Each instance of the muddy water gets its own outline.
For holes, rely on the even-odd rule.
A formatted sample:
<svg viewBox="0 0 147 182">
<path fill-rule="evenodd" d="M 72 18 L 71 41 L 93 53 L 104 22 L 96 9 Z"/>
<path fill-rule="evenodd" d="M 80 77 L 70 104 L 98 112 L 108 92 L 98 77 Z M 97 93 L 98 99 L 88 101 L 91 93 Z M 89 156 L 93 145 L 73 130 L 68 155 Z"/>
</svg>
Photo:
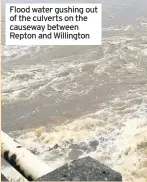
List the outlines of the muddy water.
<svg viewBox="0 0 147 182">
<path fill-rule="evenodd" d="M 147 24 L 147 18 L 142 16 L 136 15 L 137 17 L 132 24 L 130 22 L 126 25 L 116 23 L 119 16 L 114 21 L 116 25 L 111 25 L 103 28 L 103 46 L 61 46 L 25 46 L 21 47 L 17 46 L 2 46 L 2 129 L 16 139 L 35 154 L 41 158 L 51 166 L 51 171 L 65 163 L 78 158 L 89 155 L 100 161 L 121 173 L 125 182 L 138 181 L 147 181 L 147 177 L 146 173 L 147 167 L 147 70 L 147 38 L 146 34 Z M 8 177 L 8 168 L 4 167 L 3 170 Z M 37 131 L 41 133 L 41 137 L 36 134 L 36 128 L 40 128 Z M 134 5 L 136 8 L 138 0 Z M 132 6 L 128 4 L 128 7 Z"/>
</svg>

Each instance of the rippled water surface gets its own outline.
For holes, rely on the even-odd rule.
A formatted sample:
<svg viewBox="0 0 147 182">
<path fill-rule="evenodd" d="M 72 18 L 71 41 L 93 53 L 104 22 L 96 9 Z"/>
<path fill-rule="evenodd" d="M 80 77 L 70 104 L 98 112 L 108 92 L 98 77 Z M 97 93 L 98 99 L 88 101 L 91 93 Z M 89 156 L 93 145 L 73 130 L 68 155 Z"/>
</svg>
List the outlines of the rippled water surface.
<svg viewBox="0 0 147 182">
<path fill-rule="evenodd" d="M 147 37 L 146 33 L 147 25 L 147 21 L 146 17 L 139 17 L 133 24 L 109 26 L 103 28 L 103 46 L 10 46 L 2 46 L 2 129 L 16 139 L 30 150 L 48 163 L 52 170 L 71 160 L 89 155 L 101 162 L 120 172 L 125 182 L 140 181 L 147 181 L 147 82 Z M 41 132 L 41 136 L 37 137 L 37 132 Z M 8 169 L 4 168 L 5 173 L 8 174 Z"/>
</svg>

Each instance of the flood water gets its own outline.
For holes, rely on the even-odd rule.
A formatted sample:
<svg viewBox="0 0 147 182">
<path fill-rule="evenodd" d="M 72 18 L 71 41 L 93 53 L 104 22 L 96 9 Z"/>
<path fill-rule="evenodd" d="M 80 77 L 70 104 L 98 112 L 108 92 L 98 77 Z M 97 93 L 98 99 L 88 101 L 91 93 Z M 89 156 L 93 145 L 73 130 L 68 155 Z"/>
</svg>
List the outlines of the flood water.
<svg viewBox="0 0 147 182">
<path fill-rule="evenodd" d="M 147 181 L 147 80 L 147 17 L 145 14 L 147 2 L 142 0 L 138 1 L 109 1 L 103 0 L 103 41 L 102 46 L 6 46 L 4 43 L 4 22 L 2 28 L 3 37 L 2 56 L 2 130 L 17 140 L 26 147 L 51 166 L 51 171 L 69 161 L 86 156 L 90 156 L 112 168 L 122 174 L 124 182 Z M 42 133 L 38 139 L 34 130 L 39 127 Z M 8 168 L 3 166 L 4 173 L 8 176 Z"/>
</svg>

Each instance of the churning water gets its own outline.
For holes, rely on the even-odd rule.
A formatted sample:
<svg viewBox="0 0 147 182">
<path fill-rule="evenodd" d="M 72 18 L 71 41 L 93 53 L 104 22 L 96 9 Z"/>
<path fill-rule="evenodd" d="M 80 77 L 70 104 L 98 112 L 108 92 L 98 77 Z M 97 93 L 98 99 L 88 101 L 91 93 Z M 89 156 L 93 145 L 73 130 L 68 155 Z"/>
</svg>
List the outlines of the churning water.
<svg viewBox="0 0 147 182">
<path fill-rule="evenodd" d="M 2 46 L 2 129 L 22 144 L 49 164 L 51 171 L 67 162 L 85 156 L 91 156 L 97 160 L 109 166 L 122 174 L 124 182 L 147 181 L 147 82 L 147 37 L 146 33 L 147 25 L 147 18 L 140 18 L 136 23 L 125 26 L 112 26 L 103 29 L 103 46 L 10 46 Z M 36 136 L 36 127 L 41 132 L 41 136 Z M 4 168 L 5 175 L 9 169 Z"/>
</svg>

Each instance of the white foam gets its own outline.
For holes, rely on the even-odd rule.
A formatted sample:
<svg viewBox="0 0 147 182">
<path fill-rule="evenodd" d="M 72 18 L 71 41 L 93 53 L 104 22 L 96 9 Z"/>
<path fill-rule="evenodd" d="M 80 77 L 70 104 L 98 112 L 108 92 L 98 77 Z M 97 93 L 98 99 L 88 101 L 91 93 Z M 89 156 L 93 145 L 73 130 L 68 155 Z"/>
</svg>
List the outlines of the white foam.
<svg viewBox="0 0 147 182">
<path fill-rule="evenodd" d="M 39 46 L 2 46 L 2 62 L 5 63 L 9 62 L 13 60 L 23 58 L 21 57 L 27 56 L 32 57 L 38 53 L 41 52 L 41 47 Z M 51 49 L 54 47 L 52 46 L 47 46 L 46 49 Z"/>
</svg>

